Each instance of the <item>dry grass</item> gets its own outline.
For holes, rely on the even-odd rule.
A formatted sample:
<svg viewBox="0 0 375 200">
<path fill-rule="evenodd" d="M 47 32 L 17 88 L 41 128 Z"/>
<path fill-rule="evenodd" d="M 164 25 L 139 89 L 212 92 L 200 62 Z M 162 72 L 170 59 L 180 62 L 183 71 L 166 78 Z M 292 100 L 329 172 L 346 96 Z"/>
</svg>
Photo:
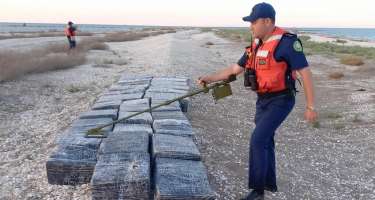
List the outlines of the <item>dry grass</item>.
<svg viewBox="0 0 375 200">
<path fill-rule="evenodd" d="M 14 38 L 12 36 L 2 35 L 0 35 L 0 40 L 10 39 Z"/>
<path fill-rule="evenodd" d="M 174 29 L 167 29 L 169 30 L 164 30 L 162 34 L 170 33 L 174 33 L 178 32 Z"/>
<path fill-rule="evenodd" d="M 329 78 L 331 79 L 335 79 L 336 80 L 340 79 L 344 77 L 344 74 L 341 72 L 333 72 L 329 74 Z"/>
<path fill-rule="evenodd" d="M 321 128 L 321 125 L 319 121 L 314 121 L 312 124 L 313 129 L 314 128 L 318 128 L 317 129 Z"/>
<path fill-rule="evenodd" d="M 106 42 L 121 42 L 138 40 L 149 36 L 149 33 L 137 32 L 118 32 L 114 33 L 109 33 L 105 35 L 103 40 Z"/>
<path fill-rule="evenodd" d="M 72 67 L 84 64 L 86 60 L 85 57 L 86 52 L 92 49 L 98 49 L 103 50 L 108 49 L 108 45 L 105 44 L 103 38 L 94 38 L 87 38 L 83 39 L 78 43 L 77 48 L 73 50 L 69 50 L 68 46 L 64 43 L 60 44 L 56 44 L 50 45 L 44 48 L 35 48 L 26 52 L 9 51 L 7 50 L 0 51 L 0 81 L 9 80 L 21 75 L 28 73 L 35 73 L 47 71 L 52 70 L 63 69 Z"/>
<path fill-rule="evenodd" d="M 80 36 L 93 36 L 94 34 L 90 32 L 77 32 L 77 34 L 75 35 Z"/>
<path fill-rule="evenodd" d="M 162 34 L 168 33 L 171 31 L 151 31 L 153 32 L 149 32 L 148 35 L 149 36 L 156 36 Z"/>
<path fill-rule="evenodd" d="M 341 123 L 335 123 L 334 125 L 333 123 L 333 128 L 337 130 L 339 130 L 345 128 L 345 124 Z"/>
<path fill-rule="evenodd" d="M 112 60 L 113 64 L 120 65 L 127 65 L 128 63 L 128 61 L 122 58 L 119 58 Z"/>
<path fill-rule="evenodd" d="M 81 89 L 77 86 L 71 85 L 67 87 L 66 90 L 71 93 L 75 93 L 81 91 Z"/>
<path fill-rule="evenodd" d="M 0 81 L 7 80 L 21 75 L 27 73 L 33 73 L 42 72 L 50 70 L 63 69 L 79 65 L 85 62 L 85 58 L 84 54 L 80 53 L 70 55 L 66 53 L 50 53 L 46 55 L 41 55 L 35 52 L 25 53 L 21 54 L 17 52 L 9 52 L 0 52 L 0 64 L 1 68 Z M 23 59 L 19 59 L 21 55 Z"/>
<path fill-rule="evenodd" d="M 102 42 L 94 41 L 93 42 L 88 44 L 89 46 L 90 44 L 90 48 L 88 49 L 97 50 L 105 50 L 109 49 L 109 46 L 106 44 Z"/>
<path fill-rule="evenodd" d="M 9 39 L 25 38 L 29 38 L 48 37 L 65 37 L 65 35 L 63 31 L 47 31 L 45 32 L 28 32 L 22 33 L 16 32 L 12 32 L 8 35 L 0 35 L 0 40 Z M 77 32 L 77 36 L 93 36 L 93 33 L 87 32 Z"/>
<path fill-rule="evenodd" d="M 112 66 L 113 65 L 105 64 L 95 63 L 97 64 L 93 64 L 92 67 L 97 68 L 111 68 Z"/>
<path fill-rule="evenodd" d="M 114 64 L 113 60 L 111 59 L 104 59 L 102 62 L 102 63 L 107 65 Z"/>
<path fill-rule="evenodd" d="M 79 41 L 76 48 L 73 50 L 69 50 L 66 43 L 50 45 L 44 48 L 35 48 L 25 52 L 21 52 L 5 50 L 0 50 L 0 81 L 9 80 L 23 74 L 30 73 L 44 72 L 45 71 L 68 68 L 84 64 L 86 60 L 85 56 L 86 52 L 92 49 L 99 50 L 105 50 L 109 48 L 105 42 L 119 42 L 139 40 L 145 37 L 174 32 L 176 31 L 168 28 L 150 32 L 120 32 L 107 34 L 103 37 L 95 37 L 85 38 Z M 127 64 L 127 60 L 122 59 L 110 60 L 104 62 L 103 64 L 112 64 L 123 65 Z M 52 33 L 43 33 L 45 37 L 53 35 Z"/>
<path fill-rule="evenodd" d="M 146 31 L 148 32 L 143 31 L 139 32 L 135 31 L 119 32 L 111 33 L 106 34 L 101 40 L 104 42 L 118 42 L 133 41 L 141 39 L 147 37 L 151 36 L 155 36 L 168 33 L 175 33 L 176 31 L 175 29 L 167 28 L 162 28 L 158 29 L 149 29 L 153 31 Z"/>
<path fill-rule="evenodd" d="M 326 117 L 330 119 L 338 119 L 344 117 L 340 114 L 335 112 L 328 112 L 327 114 L 326 112 Z"/>
<path fill-rule="evenodd" d="M 336 41 L 334 42 L 338 43 L 343 44 L 347 43 L 347 41 L 342 39 L 336 39 Z"/>
<path fill-rule="evenodd" d="M 359 114 L 355 114 L 353 121 L 354 123 L 358 123 L 362 122 L 362 119 L 361 119 Z"/>
<path fill-rule="evenodd" d="M 234 41 L 245 42 L 251 42 L 251 35 L 248 29 L 249 28 L 223 28 L 219 29 L 212 29 L 216 35 L 221 36 L 219 37 L 227 38 Z M 203 29 L 202 31 L 207 31 L 207 29 Z"/>
<path fill-rule="evenodd" d="M 360 66 L 364 64 L 364 62 L 362 58 L 358 56 L 352 55 L 345 55 L 347 56 L 342 56 L 340 59 L 340 61 L 342 64 L 356 66 Z"/>
<path fill-rule="evenodd" d="M 159 31 L 163 31 L 165 33 L 172 32 L 176 32 L 176 31 L 175 27 L 147 27 L 149 28 L 144 28 L 141 30 L 146 32 Z"/>
<path fill-rule="evenodd" d="M 365 47 L 355 46 L 343 45 L 343 43 L 339 43 L 325 42 L 324 43 L 311 41 L 312 40 L 307 40 L 303 37 L 299 37 L 302 41 L 304 48 L 304 52 L 309 52 L 310 54 L 331 55 L 337 57 L 335 56 L 341 57 L 339 56 L 351 55 L 365 59 L 375 59 L 375 48 L 371 47 Z"/>
<path fill-rule="evenodd" d="M 55 45 L 51 45 L 46 48 L 42 49 L 40 48 L 31 50 L 26 52 L 6 51 L 7 50 L 0 51 L 0 68 L 1 72 L 0 77 L 0 81 L 7 80 L 14 78 L 23 74 L 30 73 L 35 73 L 47 71 L 51 70 L 62 69 L 73 67 L 85 63 L 85 56 L 84 52 L 76 51 L 67 51 L 66 45 Z"/>
</svg>

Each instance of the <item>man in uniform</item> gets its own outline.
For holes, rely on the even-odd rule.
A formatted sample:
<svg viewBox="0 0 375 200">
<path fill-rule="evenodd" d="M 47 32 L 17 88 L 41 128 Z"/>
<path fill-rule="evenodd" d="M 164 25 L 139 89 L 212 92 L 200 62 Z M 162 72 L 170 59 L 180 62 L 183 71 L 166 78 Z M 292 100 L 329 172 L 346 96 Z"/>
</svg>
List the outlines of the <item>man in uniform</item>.
<svg viewBox="0 0 375 200">
<path fill-rule="evenodd" d="M 246 50 L 244 54 L 238 62 L 216 73 L 198 78 L 197 82 L 202 85 L 227 79 L 232 73 L 237 75 L 244 72 L 245 86 L 248 86 L 257 93 L 256 111 L 255 118 L 255 128 L 251 136 L 250 142 L 248 187 L 253 190 L 243 199 L 253 200 L 255 199 L 259 200 L 264 199 L 264 190 L 275 192 L 277 191 L 276 178 L 274 140 L 275 131 L 288 116 L 295 104 L 295 97 L 296 91 L 295 87 L 296 73 L 298 73 L 302 79 L 304 91 L 306 99 L 306 109 L 304 115 L 306 120 L 312 122 L 316 120 L 317 114 L 314 108 L 314 93 L 313 88 L 312 75 L 303 51 L 302 44 L 296 35 L 289 33 L 275 25 L 275 10 L 269 3 L 261 3 L 254 6 L 249 16 L 244 17 L 243 20 L 251 23 L 250 28 L 254 41 Z"/>
<path fill-rule="evenodd" d="M 76 28 L 73 24 L 73 22 L 69 21 L 67 26 L 66 27 L 64 31 L 66 36 L 67 36 L 67 37 L 69 44 L 70 49 L 74 49 L 76 46 L 76 38 L 75 40 L 76 32 Z"/>
</svg>

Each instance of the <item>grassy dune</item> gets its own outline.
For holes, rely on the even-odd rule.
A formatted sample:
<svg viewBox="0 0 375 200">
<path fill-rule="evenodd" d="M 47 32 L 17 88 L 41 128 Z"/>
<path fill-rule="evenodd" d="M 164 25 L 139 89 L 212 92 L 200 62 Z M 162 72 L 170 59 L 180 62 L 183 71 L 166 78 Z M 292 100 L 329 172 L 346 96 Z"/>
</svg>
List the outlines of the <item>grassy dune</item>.
<svg viewBox="0 0 375 200">
<path fill-rule="evenodd" d="M 341 44 L 336 44 L 329 42 L 317 42 L 311 41 L 309 36 L 301 36 L 300 39 L 302 40 L 305 51 L 308 54 L 318 54 L 333 55 L 344 56 L 351 55 L 354 57 L 361 57 L 365 59 L 375 59 L 375 48 L 368 47 L 352 46 L 345 46 Z"/>
<path fill-rule="evenodd" d="M 201 28 L 201 31 L 206 32 L 213 32 L 217 35 L 224 38 L 227 38 L 234 41 L 245 42 L 250 42 L 251 40 L 251 34 L 250 34 L 248 29 L 246 28 Z"/>
<path fill-rule="evenodd" d="M 364 59 L 375 59 L 375 48 L 355 46 L 344 46 L 343 40 L 339 40 L 335 41 L 340 44 L 328 42 L 323 43 L 311 41 L 309 36 L 299 36 L 303 44 L 305 54 L 308 55 L 316 54 L 336 56 L 340 58 L 341 62 L 348 65 L 356 65 L 356 66 L 364 64 Z M 221 28 L 217 29 L 211 28 L 202 28 L 203 32 L 211 31 L 221 37 L 228 38 L 235 41 L 250 42 L 251 40 L 251 36 L 247 28 L 231 28 L 233 29 L 225 28 L 226 29 Z"/>
</svg>

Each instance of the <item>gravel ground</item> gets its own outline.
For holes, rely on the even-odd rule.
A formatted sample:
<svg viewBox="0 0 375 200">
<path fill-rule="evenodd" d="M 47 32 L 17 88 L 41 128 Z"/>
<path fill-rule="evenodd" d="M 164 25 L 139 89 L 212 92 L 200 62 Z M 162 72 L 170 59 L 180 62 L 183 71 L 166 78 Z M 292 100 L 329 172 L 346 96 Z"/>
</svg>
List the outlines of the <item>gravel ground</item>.
<svg viewBox="0 0 375 200">
<path fill-rule="evenodd" d="M 90 191 L 88 185 L 78 186 L 52 186 L 47 183 L 45 162 L 55 146 L 55 140 L 70 123 L 77 118 L 79 113 L 89 109 L 97 96 L 107 87 L 116 81 L 121 74 L 136 75 L 181 75 L 190 77 L 194 80 L 201 75 L 215 71 L 236 61 L 242 54 L 246 44 L 231 42 L 217 37 L 211 33 L 203 33 L 193 30 L 147 38 L 137 41 L 118 43 L 109 43 L 111 51 L 90 51 L 88 64 L 71 69 L 28 75 L 13 81 L 0 83 L 0 199 L 90 199 Z M 304 101 L 303 91 L 299 93 L 295 109 L 277 132 L 276 141 L 276 149 L 279 193 L 266 193 L 266 199 L 375 199 L 375 136 L 371 133 L 374 128 L 375 94 L 374 62 L 369 62 L 359 70 L 339 64 L 338 59 L 311 55 L 308 59 L 313 70 L 317 94 L 317 105 L 320 115 L 320 126 L 315 128 L 303 121 Z M 196 140 L 198 144 L 208 171 L 210 181 L 219 199 L 238 199 L 246 193 L 248 146 L 250 134 L 254 126 L 253 117 L 255 110 L 255 95 L 242 87 L 242 77 L 232 85 L 234 95 L 215 103 L 209 95 L 194 96 L 188 115 L 197 134 Z M 127 65 L 97 65 L 103 59 L 126 60 Z M 328 80 L 328 72 L 344 71 L 345 77 L 339 80 Z M 215 45 L 205 45 L 212 41 Z"/>
</svg>

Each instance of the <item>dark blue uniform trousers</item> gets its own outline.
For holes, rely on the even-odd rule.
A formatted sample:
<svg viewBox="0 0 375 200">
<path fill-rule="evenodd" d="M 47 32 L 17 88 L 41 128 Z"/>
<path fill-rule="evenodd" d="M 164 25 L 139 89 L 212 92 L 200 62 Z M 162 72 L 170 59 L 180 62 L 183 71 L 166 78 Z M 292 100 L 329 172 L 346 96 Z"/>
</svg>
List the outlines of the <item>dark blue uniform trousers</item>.
<svg viewBox="0 0 375 200">
<path fill-rule="evenodd" d="M 71 50 L 72 49 L 76 47 L 76 41 L 74 40 L 69 36 L 67 36 L 69 42 L 69 46 Z"/>
<path fill-rule="evenodd" d="M 295 103 L 295 97 L 291 95 L 284 95 L 270 98 L 258 98 L 256 105 L 255 124 L 256 126 L 250 140 L 249 163 L 249 176 L 248 185 L 249 189 L 256 189 L 273 191 L 273 192 L 277 191 L 275 161 L 275 151 L 274 136 L 276 130 L 287 117 L 293 108 Z"/>
</svg>

